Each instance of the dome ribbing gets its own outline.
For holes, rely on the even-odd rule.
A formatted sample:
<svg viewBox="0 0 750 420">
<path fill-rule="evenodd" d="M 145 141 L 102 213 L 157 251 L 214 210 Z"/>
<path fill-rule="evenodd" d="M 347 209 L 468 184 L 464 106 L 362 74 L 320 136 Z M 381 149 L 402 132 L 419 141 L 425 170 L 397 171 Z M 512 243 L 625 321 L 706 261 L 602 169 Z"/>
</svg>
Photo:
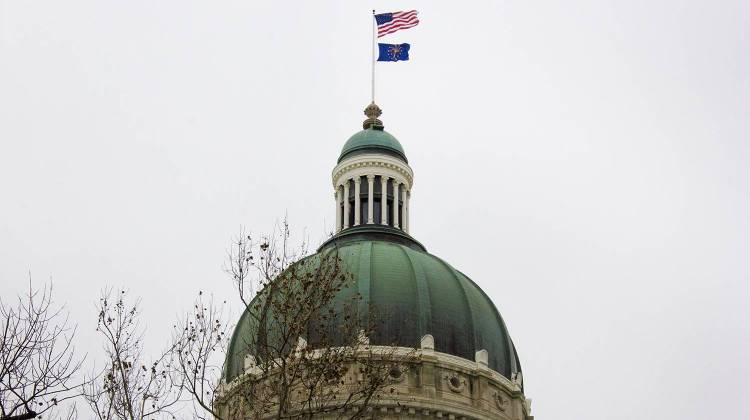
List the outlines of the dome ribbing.
<svg viewBox="0 0 750 420">
<path fill-rule="evenodd" d="M 431 334 L 435 340 L 435 350 L 472 360 L 477 350 L 488 350 L 489 367 L 508 378 L 521 370 L 513 345 L 501 316 L 491 301 L 474 282 L 442 260 L 422 250 L 421 245 L 380 240 L 367 240 L 351 236 L 348 240 L 335 241 L 324 246 L 318 254 L 337 251 L 344 268 L 352 275 L 354 282 L 352 286 L 339 292 L 333 305 L 350 301 L 352 295 L 358 293 L 362 296 L 359 311 L 360 317 L 366 316 L 371 307 L 379 321 L 371 340 L 373 345 L 393 345 L 418 348 L 421 336 Z M 249 318 L 245 313 L 238 323 L 230 344 L 225 372 L 226 381 L 230 381 L 242 372 L 248 342 L 255 332 Z"/>
</svg>

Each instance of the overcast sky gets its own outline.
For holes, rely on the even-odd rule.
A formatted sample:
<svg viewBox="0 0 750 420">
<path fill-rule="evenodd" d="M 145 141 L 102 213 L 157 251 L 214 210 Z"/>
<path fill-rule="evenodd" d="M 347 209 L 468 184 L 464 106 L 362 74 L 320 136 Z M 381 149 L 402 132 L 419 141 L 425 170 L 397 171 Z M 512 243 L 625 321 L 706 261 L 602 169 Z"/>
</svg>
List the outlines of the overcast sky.
<svg viewBox="0 0 750 420">
<path fill-rule="evenodd" d="M 150 346 L 161 347 L 174 317 L 188 307 L 199 290 L 237 302 L 221 268 L 230 238 L 243 224 L 255 233 L 267 231 L 287 212 L 295 228 L 317 242 L 335 223 L 331 172 L 343 142 L 360 128 L 370 89 L 371 8 L 381 11 L 419 9 L 421 25 L 387 39 L 412 44 L 410 62 L 378 64 L 377 99 L 386 128 L 402 142 L 415 173 L 411 233 L 429 249 L 475 280 L 497 304 L 517 345 L 534 414 L 540 419 L 670 419 L 749 418 L 750 292 L 750 1 L 581 1 L 371 2 L 22 1 L 0 0 L 0 298 L 9 300 L 26 286 L 29 271 L 36 286 L 52 278 L 59 303 L 66 303 L 80 327 L 80 348 L 97 353 L 94 303 L 104 286 L 125 287 L 142 298 Z"/>
</svg>

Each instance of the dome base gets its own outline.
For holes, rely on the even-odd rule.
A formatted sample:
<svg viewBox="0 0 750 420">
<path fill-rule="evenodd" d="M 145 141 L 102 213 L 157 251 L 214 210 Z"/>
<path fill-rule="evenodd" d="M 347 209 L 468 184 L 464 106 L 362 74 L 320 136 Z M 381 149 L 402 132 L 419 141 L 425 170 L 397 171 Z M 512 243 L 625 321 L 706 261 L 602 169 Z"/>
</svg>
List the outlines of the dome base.
<svg viewBox="0 0 750 420">
<path fill-rule="evenodd" d="M 346 406 L 346 410 L 354 413 L 363 408 L 368 412 L 377 413 L 377 419 L 403 419 L 406 415 L 411 419 L 428 419 L 503 420 L 532 420 L 530 402 L 524 395 L 520 376 L 510 380 L 487 366 L 488 353 L 484 350 L 478 351 L 472 361 L 434 350 L 434 338 L 428 334 L 422 338 L 420 348 L 370 346 L 362 356 L 370 360 L 382 358 L 388 372 L 388 383 L 371 399 L 365 408 L 355 402 Z M 241 389 L 243 378 L 238 378 L 228 384 L 223 385 L 216 405 L 220 412 L 227 411 Z M 332 385 L 343 390 L 348 386 L 356 386 L 358 375 L 346 374 L 340 384 Z M 336 411 L 329 414 L 319 413 L 313 417 L 324 419 L 341 419 L 341 413 Z M 334 406 L 340 406 L 345 402 L 336 400 L 329 403 Z M 346 371 L 356 373 L 356 365 L 351 365 Z M 252 368 L 246 373 L 252 375 Z"/>
<path fill-rule="evenodd" d="M 326 248 L 333 246 L 339 246 L 353 242 L 368 240 L 373 240 L 391 242 L 402 245 L 421 252 L 427 252 L 426 248 L 419 242 L 401 229 L 395 228 L 387 225 L 373 224 L 364 224 L 344 229 L 325 242 L 318 248 L 317 252 L 320 252 Z"/>
</svg>

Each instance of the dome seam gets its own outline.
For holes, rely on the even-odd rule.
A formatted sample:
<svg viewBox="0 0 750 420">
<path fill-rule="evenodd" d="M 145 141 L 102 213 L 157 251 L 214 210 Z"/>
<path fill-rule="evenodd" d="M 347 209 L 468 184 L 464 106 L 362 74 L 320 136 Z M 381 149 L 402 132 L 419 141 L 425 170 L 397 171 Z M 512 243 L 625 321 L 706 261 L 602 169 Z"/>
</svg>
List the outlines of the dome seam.
<svg viewBox="0 0 750 420">
<path fill-rule="evenodd" d="M 371 275 L 372 273 L 372 249 L 374 245 L 372 242 L 362 242 L 360 245 L 360 253 L 358 263 L 357 288 L 360 295 L 358 309 L 360 322 L 363 326 L 368 325 L 369 309 L 368 302 L 370 302 L 372 283 Z"/>
<path fill-rule="evenodd" d="M 499 311 L 494 303 L 484 291 L 481 287 L 480 287 L 470 278 L 459 271 L 454 269 L 456 271 L 462 276 L 487 300 L 492 303 L 492 308 L 496 318 L 502 327 L 502 332 L 504 336 L 506 343 L 509 347 L 508 356 L 505 361 L 508 363 L 508 368 L 511 374 L 516 373 L 521 371 L 516 365 L 518 362 L 515 352 L 515 348 L 506 325 Z"/>
<path fill-rule="evenodd" d="M 428 334 L 432 331 L 432 320 L 431 301 L 429 293 L 429 285 L 421 265 L 416 263 L 412 257 L 410 249 L 400 244 L 399 246 L 406 257 L 412 269 L 413 279 L 416 284 L 418 310 L 419 334 L 421 336 Z M 416 270 L 419 265 L 418 272 Z"/>
<path fill-rule="evenodd" d="M 471 337 L 470 341 L 472 344 L 473 352 L 477 352 L 476 325 L 477 325 L 476 318 L 476 312 L 469 298 L 464 285 L 459 276 L 459 273 L 449 264 L 440 258 L 433 255 L 445 268 L 451 272 L 455 280 L 458 284 L 462 293 L 466 307 L 470 315 L 469 319 L 471 323 L 471 328 L 467 329 Z"/>
</svg>

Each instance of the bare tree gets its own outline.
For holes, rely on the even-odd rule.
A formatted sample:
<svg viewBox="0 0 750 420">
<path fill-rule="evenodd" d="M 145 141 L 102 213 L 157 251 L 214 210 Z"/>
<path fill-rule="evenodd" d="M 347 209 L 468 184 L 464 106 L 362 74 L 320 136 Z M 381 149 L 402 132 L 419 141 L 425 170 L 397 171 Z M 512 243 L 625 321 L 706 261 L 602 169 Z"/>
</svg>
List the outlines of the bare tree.
<svg viewBox="0 0 750 420">
<path fill-rule="evenodd" d="M 127 294 L 124 290 L 114 296 L 111 291 L 103 292 L 97 306 L 97 330 L 103 338 L 106 358 L 106 365 L 90 382 L 84 389 L 84 396 L 97 419 L 104 420 L 142 420 L 147 418 L 166 417 L 176 418 L 173 411 L 180 399 L 180 387 L 175 384 L 169 370 L 171 349 L 167 349 L 150 362 L 145 362 L 143 354 L 143 332 L 139 322 L 139 300 L 132 303 L 127 302 Z"/>
<path fill-rule="evenodd" d="M 74 382 L 84 360 L 76 358 L 72 341 L 77 328 L 69 323 L 68 315 L 63 308 L 54 306 L 52 288 L 51 284 L 40 290 L 34 290 L 30 282 L 28 291 L 24 296 L 19 296 L 15 305 L 8 305 L 0 300 L 0 419 L 27 419 L 40 416 L 58 406 L 64 401 L 76 397 L 79 384 Z"/>
<path fill-rule="evenodd" d="M 226 313 L 224 305 L 216 305 L 211 297 L 208 302 L 204 302 L 201 291 L 192 310 L 175 326 L 173 352 L 173 375 L 178 378 L 183 388 L 191 397 L 195 415 L 199 418 L 206 418 L 206 414 L 212 414 L 214 410 L 213 405 L 216 388 L 221 378 L 223 359 L 226 353 L 227 335 Z"/>
<path fill-rule="evenodd" d="M 227 334 L 222 309 L 211 302 L 205 304 L 199 298 L 192 312 L 175 329 L 174 346 L 178 372 L 195 402 L 197 415 L 202 418 L 208 415 L 222 420 L 245 418 L 311 418 L 323 415 L 354 419 L 369 416 L 369 406 L 377 399 L 383 398 L 384 390 L 390 382 L 389 372 L 406 362 L 410 355 L 388 350 L 372 351 L 367 338 L 377 324 L 370 318 L 362 320 L 357 311 L 362 298 L 357 292 L 341 294 L 345 290 L 354 291 L 352 276 L 346 271 L 335 247 L 308 257 L 306 243 L 293 249 L 289 245 L 289 228 L 286 220 L 276 232 L 256 242 L 243 233 L 235 239 L 228 256 L 227 272 L 232 278 L 244 307 L 244 322 L 248 323 L 250 336 L 236 338 L 229 360 L 248 354 L 242 373 L 229 384 L 221 382 L 222 370 L 229 368 L 221 364 L 226 360 Z"/>
</svg>

